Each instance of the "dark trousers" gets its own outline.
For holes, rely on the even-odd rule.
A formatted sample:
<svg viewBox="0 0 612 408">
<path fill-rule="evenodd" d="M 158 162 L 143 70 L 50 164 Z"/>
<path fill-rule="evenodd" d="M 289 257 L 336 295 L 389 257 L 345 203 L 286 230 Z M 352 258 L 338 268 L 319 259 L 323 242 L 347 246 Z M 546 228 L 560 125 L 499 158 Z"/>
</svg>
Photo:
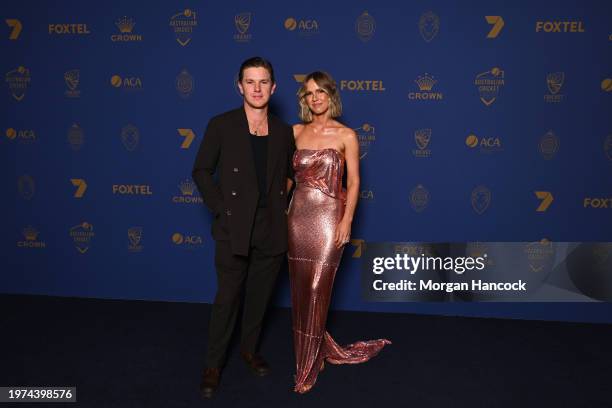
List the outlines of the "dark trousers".
<svg viewBox="0 0 612 408">
<path fill-rule="evenodd" d="M 268 240 L 267 218 L 265 209 L 258 209 L 255 218 L 251 239 L 251 247 L 248 256 L 234 255 L 231 250 L 230 241 L 216 241 L 215 259 L 218 287 L 211 314 L 206 362 L 206 367 L 222 367 L 226 357 L 226 353 L 236 322 L 239 308 L 243 297 L 242 293 L 244 288 L 244 303 L 241 333 L 241 351 L 253 354 L 256 350 L 264 316 L 285 253 L 270 255 L 265 249 L 265 245 Z"/>
</svg>

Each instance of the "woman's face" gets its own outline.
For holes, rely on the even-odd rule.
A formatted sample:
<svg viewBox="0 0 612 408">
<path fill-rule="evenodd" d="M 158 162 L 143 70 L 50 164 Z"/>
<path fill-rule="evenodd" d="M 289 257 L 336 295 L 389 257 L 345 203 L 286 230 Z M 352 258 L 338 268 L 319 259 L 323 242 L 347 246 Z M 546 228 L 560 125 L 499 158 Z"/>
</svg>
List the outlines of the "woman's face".
<svg viewBox="0 0 612 408">
<path fill-rule="evenodd" d="M 329 110 L 330 100 L 329 96 L 326 90 L 322 88 L 311 78 L 305 85 L 306 92 L 304 96 L 306 103 L 313 115 L 322 115 L 326 114 Z"/>
</svg>

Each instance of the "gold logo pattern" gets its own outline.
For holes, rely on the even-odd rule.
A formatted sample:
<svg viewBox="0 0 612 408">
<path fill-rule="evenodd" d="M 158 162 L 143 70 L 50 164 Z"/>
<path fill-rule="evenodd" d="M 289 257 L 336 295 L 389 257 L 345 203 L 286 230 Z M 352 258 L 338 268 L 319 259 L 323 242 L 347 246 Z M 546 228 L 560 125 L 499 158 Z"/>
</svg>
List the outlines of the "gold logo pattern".
<svg viewBox="0 0 612 408">
<path fill-rule="evenodd" d="M 8 72 L 5 76 L 5 80 L 9 87 L 11 94 L 15 100 L 20 101 L 25 97 L 25 93 L 31 81 L 30 70 L 22 66 L 20 66 L 13 70 Z"/>
<path fill-rule="evenodd" d="M 170 26 L 173 30 L 175 34 L 177 42 L 183 47 L 190 43 L 193 34 L 194 28 L 198 25 L 196 16 L 196 12 L 189 9 L 185 9 L 185 10 L 172 16 L 170 20 Z"/>
<path fill-rule="evenodd" d="M 376 29 L 376 23 L 373 17 L 365 10 L 357 19 L 355 25 L 355 29 L 359 38 L 364 42 L 370 41 L 374 34 Z"/>
<path fill-rule="evenodd" d="M 559 148 L 559 139 L 551 129 L 546 134 L 541 137 L 539 144 L 539 150 L 542 155 L 544 159 L 549 160 L 553 159 L 557 152 Z"/>
<path fill-rule="evenodd" d="M 80 254 L 83 254 L 87 252 L 90 246 L 92 238 L 96 235 L 93 230 L 93 225 L 87 222 L 82 222 L 82 223 L 72 227 L 69 232 L 70 237 L 72 238 L 75 245 L 75 247 Z"/>
<path fill-rule="evenodd" d="M 427 207 L 430 198 L 429 191 L 419 183 L 411 192 L 410 197 L 410 203 L 413 209 L 417 212 L 421 212 Z"/>
<path fill-rule="evenodd" d="M 360 127 L 352 129 L 356 132 L 359 142 L 359 150 L 360 160 L 366 157 L 370 151 L 371 145 L 375 143 L 376 139 L 376 131 L 375 127 L 367 123 L 365 123 Z"/>
<path fill-rule="evenodd" d="M 73 186 L 77 187 L 76 192 L 75 190 L 74 197 L 77 198 L 82 198 L 87 188 L 87 184 L 85 180 L 83 179 L 72 179 L 70 180 Z"/>
<path fill-rule="evenodd" d="M 555 72 L 547 75 L 546 81 L 549 92 L 549 94 L 545 95 L 544 98 L 547 103 L 558 103 L 564 100 L 564 95 L 559 93 L 564 83 L 565 77 L 564 72 Z"/>
<path fill-rule="evenodd" d="M 536 209 L 537 212 L 545 212 L 552 203 L 554 199 L 553 194 L 547 191 L 535 191 L 536 196 L 541 202 L 537 208 Z"/>
<path fill-rule="evenodd" d="M 487 106 L 491 106 L 495 101 L 499 95 L 500 88 L 505 85 L 504 75 L 505 77 L 504 71 L 496 67 L 488 71 L 481 73 L 476 76 L 475 83 L 476 86 L 480 95 L 480 100 Z"/>
<path fill-rule="evenodd" d="M 239 33 L 234 34 L 234 40 L 237 42 L 249 42 L 252 38 L 252 34 L 248 33 L 252 20 L 252 13 L 248 12 L 242 12 L 244 13 L 237 14 L 234 19 L 235 26 L 238 32 Z"/>
<path fill-rule="evenodd" d="M 491 39 L 497 38 L 497 37 L 501 31 L 505 24 L 504 19 L 500 16 L 485 16 L 485 19 L 489 25 L 494 25 L 488 33 L 486 38 Z"/>
<path fill-rule="evenodd" d="M 421 15 L 418 23 L 419 31 L 423 39 L 427 42 L 431 42 L 435 38 L 439 31 L 440 27 L 440 19 L 436 14 L 431 11 L 427 11 Z"/>
<path fill-rule="evenodd" d="M 9 35 L 9 39 L 12 40 L 16 40 L 18 39 L 23 27 L 21 22 L 17 19 L 6 19 L 5 21 L 8 26 L 12 29 Z"/>
<path fill-rule="evenodd" d="M 431 156 L 431 150 L 427 148 L 430 142 L 432 133 L 432 129 L 428 128 L 423 129 L 417 129 L 414 133 L 414 138 L 417 148 L 413 150 L 413 156 L 421 158 L 426 158 Z"/>
<path fill-rule="evenodd" d="M 434 92 L 433 89 L 438 81 L 431 75 L 427 73 L 423 75 L 418 76 L 415 82 L 417 84 L 419 91 L 417 92 L 410 92 L 407 97 L 411 100 L 431 100 L 438 101 L 443 99 L 443 94 L 440 92 Z"/>
<path fill-rule="evenodd" d="M 486 187 L 481 185 L 474 188 L 471 194 L 471 200 L 472 206 L 474 210 L 478 215 L 482 215 L 489 207 L 492 199 L 492 192 Z"/>
<path fill-rule="evenodd" d="M 184 139 L 181 145 L 181 149 L 189 149 L 190 146 L 195 138 L 195 135 L 192 129 L 187 129 L 179 128 L 177 130 L 180 136 L 184 137 Z"/>
</svg>

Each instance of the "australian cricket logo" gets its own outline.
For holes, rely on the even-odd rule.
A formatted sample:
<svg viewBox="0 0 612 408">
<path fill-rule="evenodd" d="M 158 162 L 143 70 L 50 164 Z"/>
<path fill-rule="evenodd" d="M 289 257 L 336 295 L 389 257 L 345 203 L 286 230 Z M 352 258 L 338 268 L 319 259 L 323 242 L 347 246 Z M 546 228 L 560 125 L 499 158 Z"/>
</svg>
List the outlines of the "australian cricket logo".
<svg viewBox="0 0 612 408">
<path fill-rule="evenodd" d="M 80 70 L 74 69 L 64 73 L 64 79 L 66 84 L 68 88 L 65 92 L 65 97 L 76 98 L 80 97 L 80 91 L 78 88 L 80 80 Z"/>
<path fill-rule="evenodd" d="M 376 136 L 375 127 L 367 123 L 365 123 L 360 127 L 353 129 L 356 133 L 358 137 L 359 145 L 359 150 L 360 160 L 366 157 L 370 151 L 370 147 L 376 140 Z"/>
<path fill-rule="evenodd" d="M 189 9 L 185 9 L 184 11 L 176 14 L 171 17 L 170 22 L 170 26 L 174 30 L 176 37 L 177 42 L 182 46 L 185 46 L 191 41 L 194 29 L 197 25 L 196 12 Z"/>
<path fill-rule="evenodd" d="M 252 14 L 249 12 L 245 12 L 239 14 L 235 16 L 234 21 L 238 33 L 234 34 L 234 40 L 237 42 L 247 42 L 251 40 L 252 34 L 248 33 L 249 28 L 251 24 L 252 18 Z"/>
<path fill-rule="evenodd" d="M 562 101 L 564 97 L 563 95 L 559 93 L 564 83 L 565 76 L 564 72 L 555 72 L 547 75 L 546 80 L 547 85 L 549 93 L 544 96 L 545 101 L 548 103 L 557 103 Z"/>
<path fill-rule="evenodd" d="M 431 11 L 427 11 L 421 15 L 418 23 L 419 31 L 423 39 L 427 42 L 431 42 L 435 38 L 439 31 L 440 25 L 440 19 L 436 14 Z"/>
<path fill-rule="evenodd" d="M 505 85 L 504 71 L 496 67 L 488 71 L 481 73 L 476 76 L 475 82 L 480 96 L 480 99 L 487 107 L 493 104 L 499 95 L 500 88 Z"/>
<path fill-rule="evenodd" d="M 22 66 L 21 66 L 9 72 L 5 75 L 5 79 L 9 87 L 10 92 L 15 100 L 19 101 L 23 100 L 28 87 L 31 81 L 30 70 Z"/>
<path fill-rule="evenodd" d="M 141 244 L 143 227 L 132 227 L 127 230 L 129 243 L 128 244 L 128 251 L 133 252 L 138 252 L 142 251 L 143 247 Z"/>
<path fill-rule="evenodd" d="M 415 131 L 414 135 L 414 139 L 418 149 L 413 149 L 413 153 L 415 157 L 430 157 L 432 151 L 428 147 L 430 142 L 432 133 L 432 129 L 428 128 L 424 129 L 419 129 Z"/>
<path fill-rule="evenodd" d="M 81 254 L 85 253 L 89 248 L 92 239 L 94 235 L 93 228 L 92 224 L 85 222 L 81 223 L 71 228 L 69 233 L 73 240 L 76 248 Z"/>
</svg>

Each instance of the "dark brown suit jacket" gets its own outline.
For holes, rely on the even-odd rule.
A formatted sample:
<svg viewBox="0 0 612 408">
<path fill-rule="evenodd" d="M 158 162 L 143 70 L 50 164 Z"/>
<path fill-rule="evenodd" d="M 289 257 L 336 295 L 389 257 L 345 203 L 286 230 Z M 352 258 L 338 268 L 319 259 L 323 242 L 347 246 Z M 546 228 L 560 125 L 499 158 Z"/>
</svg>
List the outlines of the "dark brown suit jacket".
<svg viewBox="0 0 612 408">
<path fill-rule="evenodd" d="M 249 251 L 251 234 L 259 196 L 257 179 L 249 134 L 249 129 L 245 111 L 242 107 L 214 117 L 209 121 L 205 135 L 197 154 L 192 174 L 205 203 L 215 216 L 212 225 L 212 235 L 215 240 L 230 240 L 232 252 L 237 255 L 248 255 Z M 268 119 L 269 131 L 267 165 L 267 207 L 270 232 L 270 242 L 266 246 L 273 252 L 278 254 L 287 251 L 287 199 L 286 184 L 287 178 L 293 178 L 292 159 L 295 149 L 295 145 L 292 128 L 270 113 Z"/>
</svg>

